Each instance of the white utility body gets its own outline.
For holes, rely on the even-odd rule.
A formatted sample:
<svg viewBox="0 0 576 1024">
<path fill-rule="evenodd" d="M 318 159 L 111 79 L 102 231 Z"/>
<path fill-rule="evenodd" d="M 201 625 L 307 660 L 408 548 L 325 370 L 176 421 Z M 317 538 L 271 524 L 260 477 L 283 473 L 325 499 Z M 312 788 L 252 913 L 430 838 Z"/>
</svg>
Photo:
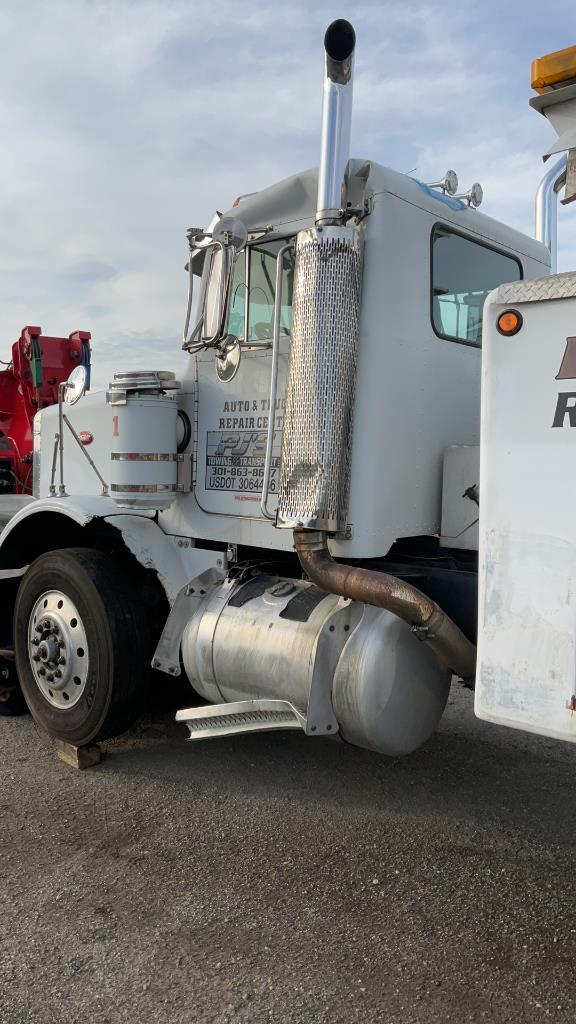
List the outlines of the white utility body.
<svg viewBox="0 0 576 1024">
<path fill-rule="evenodd" d="M 480 717 L 563 739 L 576 740 L 576 538 L 574 461 L 576 448 L 576 273 L 566 273 L 532 282 L 503 285 L 488 298 L 484 320 L 480 491 L 481 497 L 480 537 L 478 668 L 476 690 L 476 712 Z M 506 338 L 496 331 L 497 316 L 512 307 L 524 320 L 517 334 Z"/>
</svg>

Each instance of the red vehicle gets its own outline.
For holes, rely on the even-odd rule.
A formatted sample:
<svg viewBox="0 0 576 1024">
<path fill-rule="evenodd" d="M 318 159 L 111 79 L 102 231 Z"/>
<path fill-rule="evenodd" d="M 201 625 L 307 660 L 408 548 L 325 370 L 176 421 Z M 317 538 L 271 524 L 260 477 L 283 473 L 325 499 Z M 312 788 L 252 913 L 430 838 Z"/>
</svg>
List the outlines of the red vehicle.
<svg viewBox="0 0 576 1024">
<path fill-rule="evenodd" d="M 67 338 L 42 336 L 41 327 L 29 326 L 24 328 L 19 339 L 12 345 L 12 359 L 0 372 L 0 494 L 29 494 L 32 490 L 33 422 L 36 412 L 57 402 L 59 384 L 67 379 L 76 365 L 90 366 L 90 332 L 76 331 Z"/>
<path fill-rule="evenodd" d="M 31 495 L 33 476 L 33 425 L 36 412 L 58 402 L 58 385 L 67 380 L 74 367 L 85 364 L 89 371 L 91 352 L 89 332 L 79 331 L 72 333 L 68 338 L 43 336 L 41 327 L 29 326 L 23 329 L 19 339 L 12 345 L 12 359 L 0 371 L 0 534 L 5 523 L 2 513 L 1 497 L 8 494 Z M 27 708 L 15 680 L 12 649 L 3 649 L 0 642 L 0 715 L 22 714 Z"/>
</svg>

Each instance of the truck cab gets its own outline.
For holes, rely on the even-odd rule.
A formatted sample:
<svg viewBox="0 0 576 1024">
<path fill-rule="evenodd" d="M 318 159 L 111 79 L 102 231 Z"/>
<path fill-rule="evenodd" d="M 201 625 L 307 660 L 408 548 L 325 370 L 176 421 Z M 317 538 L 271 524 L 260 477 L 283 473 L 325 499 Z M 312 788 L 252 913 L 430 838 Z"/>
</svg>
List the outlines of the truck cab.
<svg viewBox="0 0 576 1024">
<path fill-rule="evenodd" d="M 356 208 L 367 208 L 357 370 L 357 393 L 351 454 L 350 503 L 346 534 L 331 538 L 333 554 L 343 558 L 384 557 L 398 538 L 440 534 L 443 460 L 447 447 L 479 445 L 482 311 L 486 295 L 501 282 L 538 278 L 549 271 L 549 254 L 540 243 L 482 214 L 466 201 L 367 160 L 351 160 L 349 193 Z M 199 536 L 241 544 L 292 550 L 292 537 L 263 515 L 260 505 L 270 397 L 273 319 L 277 252 L 301 230 L 314 224 L 318 175 L 314 170 L 290 178 L 238 203 L 223 219 L 241 218 L 250 239 L 235 257 L 226 316 L 221 328 L 221 340 L 228 339 L 225 360 L 217 359 L 213 346 L 201 347 L 201 335 L 182 384 L 196 393 L 196 471 L 193 491 L 160 516 L 164 530 L 175 532 L 192 519 Z M 293 259 L 285 253 L 272 472 L 267 500 L 271 514 L 276 512 L 290 342 Z M 201 289 L 201 308 L 211 331 L 212 281 L 215 255 L 205 261 Z"/>
</svg>

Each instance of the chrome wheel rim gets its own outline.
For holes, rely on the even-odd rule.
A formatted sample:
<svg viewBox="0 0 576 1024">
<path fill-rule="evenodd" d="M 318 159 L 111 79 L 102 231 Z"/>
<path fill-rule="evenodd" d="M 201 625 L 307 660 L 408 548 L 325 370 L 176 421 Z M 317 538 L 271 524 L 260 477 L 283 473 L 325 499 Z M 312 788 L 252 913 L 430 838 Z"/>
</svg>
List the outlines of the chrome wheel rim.
<svg viewBox="0 0 576 1024">
<path fill-rule="evenodd" d="M 29 661 L 35 681 L 44 698 L 54 707 L 63 710 L 73 707 L 81 698 L 86 687 L 89 667 L 89 658 L 86 632 L 78 611 L 73 601 L 61 591 L 51 590 L 42 594 L 35 603 L 30 616 L 28 628 L 28 647 Z"/>
</svg>

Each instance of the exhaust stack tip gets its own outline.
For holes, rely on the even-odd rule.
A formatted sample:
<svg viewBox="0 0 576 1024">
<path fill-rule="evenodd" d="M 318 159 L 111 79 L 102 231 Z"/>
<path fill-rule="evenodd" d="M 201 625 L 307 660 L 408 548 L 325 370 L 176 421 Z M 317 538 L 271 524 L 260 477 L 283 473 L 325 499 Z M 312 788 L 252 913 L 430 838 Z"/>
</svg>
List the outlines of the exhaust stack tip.
<svg viewBox="0 0 576 1024">
<path fill-rule="evenodd" d="M 324 44 L 327 56 L 331 61 L 341 64 L 349 59 L 352 55 L 354 51 L 356 42 L 356 35 L 353 27 L 351 23 L 344 19 L 337 19 L 330 24 L 326 31 L 324 39 Z"/>
<path fill-rule="evenodd" d="M 352 100 L 354 55 L 356 38 L 353 26 L 346 19 L 339 19 L 332 22 L 327 28 L 324 39 L 325 46 L 322 123 L 316 218 L 316 223 L 339 223 L 345 202 L 345 179 L 349 156 Z"/>
</svg>

